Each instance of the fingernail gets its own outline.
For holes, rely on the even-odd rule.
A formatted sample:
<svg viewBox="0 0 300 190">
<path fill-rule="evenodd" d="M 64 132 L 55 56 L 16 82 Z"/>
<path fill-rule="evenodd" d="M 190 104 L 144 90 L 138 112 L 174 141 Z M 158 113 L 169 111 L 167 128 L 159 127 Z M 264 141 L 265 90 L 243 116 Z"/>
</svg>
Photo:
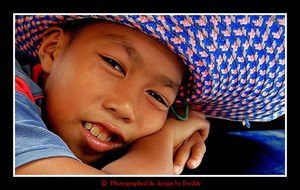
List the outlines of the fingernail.
<svg viewBox="0 0 300 190">
<path fill-rule="evenodd" d="M 177 174 L 179 173 L 180 167 L 176 165 L 174 167 L 174 173 Z"/>
<path fill-rule="evenodd" d="M 189 163 L 194 167 L 196 167 L 197 163 L 197 161 L 193 159 L 194 160 L 190 160 Z"/>
</svg>

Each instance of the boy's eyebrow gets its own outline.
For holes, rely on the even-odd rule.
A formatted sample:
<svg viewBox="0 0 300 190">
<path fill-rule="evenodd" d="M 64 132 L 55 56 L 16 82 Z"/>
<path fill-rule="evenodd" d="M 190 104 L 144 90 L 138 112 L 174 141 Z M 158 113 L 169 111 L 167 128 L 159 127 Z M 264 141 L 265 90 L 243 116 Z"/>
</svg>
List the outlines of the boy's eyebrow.
<svg viewBox="0 0 300 190">
<path fill-rule="evenodd" d="M 179 90 L 179 84 L 178 84 L 172 80 L 168 77 L 164 75 L 157 75 L 155 79 L 164 86 L 167 87 L 168 87 L 174 90 L 175 94 L 177 94 Z"/>
<path fill-rule="evenodd" d="M 124 36 L 115 34 L 106 34 L 105 37 L 106 38 L 112 43 L 117 45 L 123 48 L 127 53 L 130 58 L 135 60 L 136 61 L 140 63 L 143 63 L 142 57 L 138 51 L 136 49 Z"/>
</svg>

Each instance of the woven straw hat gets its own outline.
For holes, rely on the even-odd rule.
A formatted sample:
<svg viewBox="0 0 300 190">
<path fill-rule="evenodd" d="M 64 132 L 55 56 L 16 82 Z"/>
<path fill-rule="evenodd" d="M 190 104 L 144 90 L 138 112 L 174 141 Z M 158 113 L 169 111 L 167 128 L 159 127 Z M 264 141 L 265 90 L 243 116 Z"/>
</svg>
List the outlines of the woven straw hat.
<svg viewBox="0 0 300 190">
<path fill-rule="evenodd" d="M 123 24 L 136 29 L 162 42 L 180 57 L 189 69 L 191 74 L 190 81 L 180 87 L 176 103 L 182 103 L 186 100 L 196 109 L 200 110 L 208 116 L 241 121 L 268 121 L 276 118 L 285 113 L 285 15 L 15 15 L 15 43 L 17 48 L 34 56 L 38 56 L 38 50 L 42 42 L 43 33 L 49 26 L 74 20 L 88 18 L 103 19 Z"/>
</svg>

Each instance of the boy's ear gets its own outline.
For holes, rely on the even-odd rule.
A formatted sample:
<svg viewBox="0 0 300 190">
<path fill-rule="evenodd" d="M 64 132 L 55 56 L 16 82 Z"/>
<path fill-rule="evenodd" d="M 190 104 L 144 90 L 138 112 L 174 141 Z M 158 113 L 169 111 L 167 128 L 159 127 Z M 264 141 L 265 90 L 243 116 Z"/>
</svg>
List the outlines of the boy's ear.
<svg viewBox="0 0 300 190">
<path fill-rule="evenodd" d="M 52 26 L 43 33 L 43 42 L 39 50 L 39 56 L 41 63 L 43 71 L 49 74 L 50 73 L 53 62 L 57 56 L 58 53 L 62 48 L 63 40 L 66 35 L 65 31 L 61 28 L 57 26 Z"/>
</svg>

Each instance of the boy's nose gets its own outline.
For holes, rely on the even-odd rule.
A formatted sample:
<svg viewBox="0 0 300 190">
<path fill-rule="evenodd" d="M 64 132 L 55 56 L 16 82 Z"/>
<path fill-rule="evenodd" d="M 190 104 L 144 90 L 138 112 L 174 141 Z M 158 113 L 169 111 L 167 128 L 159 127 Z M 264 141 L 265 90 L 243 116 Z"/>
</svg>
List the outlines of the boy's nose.
<svg viewBox="0 0 300 190">
<path fill-rule="evenodd" d="M 111 96 L 106 99 L 105 100 L 103 103 L 103 108 L 111 112 L 116 118 L 120 118 L 127 122 L 128 123 L 130 123 L 134 121 L 136 116 L 135 113 L 134 105 L 133 100 L 125 95 L 120 98 L 120 96 Z"/>
</svg>

